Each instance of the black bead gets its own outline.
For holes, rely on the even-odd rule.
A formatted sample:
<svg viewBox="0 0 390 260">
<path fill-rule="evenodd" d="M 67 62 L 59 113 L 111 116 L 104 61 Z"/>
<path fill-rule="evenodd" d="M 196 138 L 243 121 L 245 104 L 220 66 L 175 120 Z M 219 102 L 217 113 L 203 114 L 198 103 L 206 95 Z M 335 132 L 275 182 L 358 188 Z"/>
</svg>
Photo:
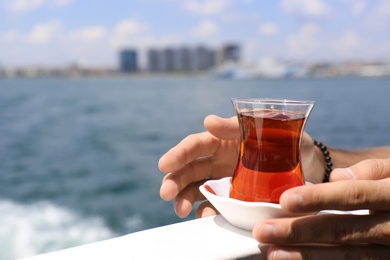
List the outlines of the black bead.
<svg viewBox="0 0 390 260">
<path fill-rule="evenodd" d="M 314 140 L 314 145 L 318 147 L 319 147 L 322 152 L 323 153 L 327 168 L 325 169 L 325 173 L 324 177 L 323 182 L 329 182 L 330 174 L 333 169 L 333 164 L 330 155 L 329 151 L 328 151 L 326 146 L 320 142 Z"/>
</svg>

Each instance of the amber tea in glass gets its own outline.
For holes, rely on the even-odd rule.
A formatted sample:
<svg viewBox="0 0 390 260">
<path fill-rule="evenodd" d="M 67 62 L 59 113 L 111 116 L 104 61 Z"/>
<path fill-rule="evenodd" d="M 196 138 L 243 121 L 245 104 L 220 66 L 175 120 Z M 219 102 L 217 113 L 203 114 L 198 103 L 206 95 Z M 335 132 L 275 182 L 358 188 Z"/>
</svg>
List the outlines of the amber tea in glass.
<svg viewBox="0 0 390 260">
<path fill-rule="evenodd" d="M 314 105 L 314 101 L 300 101 L 277 99 L 261 99 L 233 98 L 232 101 L 238 118 L 241 135 L 240 153 L 237 165 L 232 180 L 232 184 L 229 197 L 245 201 L 279 203 L 279 199 L 282 193 L 289 188 L 302 185 L 305 183 L 300 160 L 300 142 L 304 127 L 308 117 Z"/>
</svg>

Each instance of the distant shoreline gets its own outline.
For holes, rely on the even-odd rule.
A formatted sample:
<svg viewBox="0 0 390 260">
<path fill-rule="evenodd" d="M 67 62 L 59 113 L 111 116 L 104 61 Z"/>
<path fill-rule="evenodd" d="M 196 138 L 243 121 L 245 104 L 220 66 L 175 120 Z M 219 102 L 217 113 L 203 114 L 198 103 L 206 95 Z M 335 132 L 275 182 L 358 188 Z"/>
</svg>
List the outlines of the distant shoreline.
<svg viewBox="0 0 390 260">
<path fill-rule="evenodd" d="M 26 74 L 8 75 L 4 75 L 0 74 L 0 80 L 3 79 L 48 79 L 53 78 L 64 79 L 103 78 L 101 79 L 115 78 L 138 79 L 154 79 L 158 80 L 179 79 L 198 79 L 202 80 L 205 79 L 228 80 L 273 80 L 292 79 L 290 80 L 299 79 L 331 79 L 354 78 L 390 78 L 390 74 L 388 75 L 373 76 L 357 75 L 311 75 L 296 77 L 253 77 L 234 79 L 236 78 L 227 78 L 210 75 L 209 73 L 190 73 L 186 74 L 180 73 L 163 73 L 159 74 L 153 73 L 111 73 L 107 74 L 44 74 L 30 75 Z"/>
<path fill-rule="evenodd" d="M 183 77 L 237 79 L 268 79 L 291 78 L 329 78 L 352 77 L 390 77 L 390 61 L 376 62 L 364 62 L 316 63 L 309 64 L 293 62 L 275 62 L 260 64 L 253 64 L 235 63 L 227 64 L 207 70 L 179 71 L 174 70 L 166 71 L 155 71 L 141 70 L 129 72 L 124 72 L 112 67 L 81 67 L 77 66 L 61 67 L 36 66 L 4 67 L 0 67 L 0 78 L 15 78 L 22 77 L 26 78 L 49 77 L 75 78 L 88 77 L 116 77 L 149 78 L 162 78 Z"/>
</svg>

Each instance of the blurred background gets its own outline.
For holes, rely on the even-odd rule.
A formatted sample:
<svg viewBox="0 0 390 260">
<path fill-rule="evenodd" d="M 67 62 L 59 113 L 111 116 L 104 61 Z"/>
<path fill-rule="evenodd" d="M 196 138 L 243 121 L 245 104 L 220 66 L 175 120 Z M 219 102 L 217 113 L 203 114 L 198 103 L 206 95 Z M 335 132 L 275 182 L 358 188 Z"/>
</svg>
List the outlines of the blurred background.
<svg viewBox="0 0 390 260">
<path fill-rule="evenodd" d="M 119 236 L 146 229 L 183 221 L 175 215 L 171 202 L 162 201 L 159 196 L 159 189 L 163 175 L 157 167 L 159 157 L 188 134 L 203 131 L 203 118 L 207 115 L 234 116 L 231 97 L 270 97 L 313 100 L 317 102 L 306 127 L 309 134 L 330 146 L 353 149 L 390 144 L 388 116 L 390 89 L 390 2 L 385 0 L 282 0 L 278 1 L 232 0 L 135 0 L 131 1 L 61 0 L 0 0 L 0 259 L 15 259 Z M 185 221 L 195 218 L 192 213 Z"/>
</svg>

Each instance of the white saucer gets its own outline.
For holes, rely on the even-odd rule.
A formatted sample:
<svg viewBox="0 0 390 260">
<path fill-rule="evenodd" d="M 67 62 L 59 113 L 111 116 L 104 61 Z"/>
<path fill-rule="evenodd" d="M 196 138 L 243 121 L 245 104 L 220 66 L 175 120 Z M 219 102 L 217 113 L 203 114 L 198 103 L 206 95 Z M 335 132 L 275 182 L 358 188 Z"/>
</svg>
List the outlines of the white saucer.
<svg viewBox="0 0 390 260">
<path fill-rule="evenodd" d="M 286 212 L 282 210 L 279 204 L 260 202 L 248 202 L 235 199 L 231 199 L 229 195 L 231 183 L 231 177 L 227 177 L 219 180 L 210 180 L 206 182 L 201 186 L 199 188 L 201 192 L 221 214 L 230 224 L 245 230 L 252 230 L 255 224 L 261 220 L 275 218 L 299 216 L 299 215 Z M 206 187 L 207 185 L 215 194 L 209 191 Z"/>
</svg>

